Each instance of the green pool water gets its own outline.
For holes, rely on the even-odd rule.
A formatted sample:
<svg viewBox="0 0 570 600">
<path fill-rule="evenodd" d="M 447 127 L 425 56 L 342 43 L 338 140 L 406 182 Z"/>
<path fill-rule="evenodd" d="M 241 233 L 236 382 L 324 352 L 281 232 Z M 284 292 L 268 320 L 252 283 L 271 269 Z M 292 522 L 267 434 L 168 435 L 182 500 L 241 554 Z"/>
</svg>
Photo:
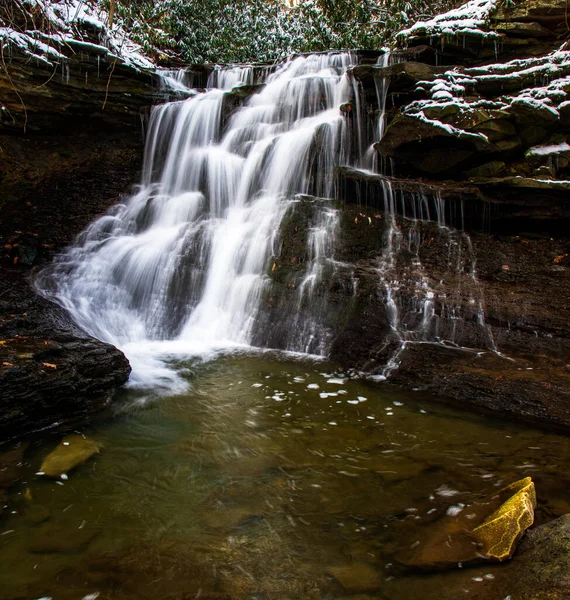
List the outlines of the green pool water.
<svg viewBox="0 0 570 600">
<path fill-rule="evenodd" d="M 497 575 L 502 566 L 488 565 L 425 575 L 404 572 L 397 565 L 398 554 L 415 545 L 437 520 L 456 511 L 468 511 L 470 506 L 505 485 L 530 474 L 536 483 L 539 504 L 537 523 L 570 511 L 567 497 L 570 450 L 565 437 L 451 409 L 418 392 L 407 392 L 347 375 L 328 363 L 303 361 L 268 355 L 235 355 L 186 368 L 191 390 L 182 395 L 162 397 L 122 391 L 112 414 L 80 432 L 104 444 L 101 453 L 69 474 L 67 480 L 55 481 L 36 474 L 44 457 L 60 442 L 61 435 L 48 435 L 32 443 L 26 455 L 27 477 L 9 496 L 10 513 L 0 521 L 0 599 L 149 599 L 188 600 L 192 598 L 247 600 L 326 599 L 504 598 L 509 590 L 497 589 Z M 346 569 L 352 583 L 345 587 L 331 574 L 339 567 Z M 378 584 L 365 585 L 372 572 Z"/>
</svg>

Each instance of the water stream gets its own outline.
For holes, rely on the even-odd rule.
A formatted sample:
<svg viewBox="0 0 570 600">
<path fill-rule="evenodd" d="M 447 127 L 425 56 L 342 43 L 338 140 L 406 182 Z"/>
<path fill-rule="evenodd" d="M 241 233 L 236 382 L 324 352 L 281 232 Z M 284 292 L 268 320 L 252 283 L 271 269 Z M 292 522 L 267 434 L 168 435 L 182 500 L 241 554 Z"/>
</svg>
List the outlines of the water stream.
<svg viewBox="0 0 570 600">
<path fill-rule="evenodd" d="M 44 458 L 59 441 L 60 435 L 45 436 L 34 443 L 26 454 L 24 480 L 14 491 L 0 528 L 0 597 L 8 599 L 103 600 L 180 600 L 194 598 L 224 599 L 335 600 L 340 598 L 399 600 L 441 600 L 506 598 L 511 591 L 500 576 L 509 566 L 489 564 L 427 575 L 398 569 L 400 554 L 425 543 L 433 527 L 470 514 L 483 498 L 506 484 L 529 475 L 536 481 L 539 504 L 537 524 L 570 511 L 567 494 L 570 457 L 567 438 L 447 408 L 418 392 L 406 392 L 360 379 L 325 362 L 300 361 L 260 353 L 228 356 L 203 364 L 184 364 L 193 391 L 144 402 L 138 392 L 129 389 L 115 404 L 115 413 L 81 432 L 103 445 L 99 455 L 57 481 L 37 474 Z M 347 569 L 349 591 L 334 577 L 335 568 Z"/>
</svg>

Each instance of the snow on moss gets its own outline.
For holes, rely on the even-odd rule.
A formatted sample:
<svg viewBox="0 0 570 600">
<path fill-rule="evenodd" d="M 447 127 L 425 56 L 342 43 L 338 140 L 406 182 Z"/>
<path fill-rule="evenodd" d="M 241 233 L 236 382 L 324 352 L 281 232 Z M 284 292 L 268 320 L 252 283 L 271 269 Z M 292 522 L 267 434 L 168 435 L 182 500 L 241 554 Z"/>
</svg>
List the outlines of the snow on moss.
<svg viewBox="0 0 570 600">
<path fill-rule="evenodd" d="M 570 152 L 570 145 L 566 142 L 562 142 L 557 144 L 549 144 L 538 146 L 533 147 L 528 150 L 525 155 L 527 157 L 543 157 L 556 156 L 561 154 Z"/>
<path fill-rule="evenodd" d="M 67 44 L 83 43 L 86 51 L 90 49 L 101 54 L 109 54 L 118 58 L 128 65 L 138 69 L 154 69 L 154 64 L 143 52 L 140 46 L 132 41 L 119 22 L 111 28 L 107 26 L 109 18 L 108 13 L 91 0 L 27 0 L 26 6 L 33 14 L 40 13 L 46 18 L 42 30 L 30 29 L 19 31 L 9 27 L 0 27 L 0 43 L 3 47 L 20 49 L 25 55 L 50 65 L 67 59 L 61 51 Z M 99 42 L 94 44 L 93 39 Z"/>
<path fill-rule="evenodd" d="M 512 108 L 533 110 L 543 118 L 553 121 L 558 120 L 562 107 L 567 111 L 570 106 L 570 51 L 562 48 L 542 57 L 519 60 L 462 70 L 452 69 L 440 75 L 432 81 L 420 81 L 416 86 L 416 92 L 427 96 L 422 100 L 418 100 L 407 105 L 403 112 L 408 116 L 416 118 L 424 122 L 430 122 L 425 114 L 451 114 L 451 107 L 455 108 L 454 114 L 469 115 L 478 110 L 507 110 Z M 495 84 L 498 90 L 505 88 L 513 91 L 488 100 L 489 84 Z M 482 85 L 482 92 L 477 91 Z"/>
<path fill-rule="evenodd" d="M 411 27 L 398 33 L 397 38 L 401 43 L 411 38 L 420 37 L 450 36 L 465 35 L 476 35 L 484 37 L 497 38 L 502 37 L 498 33 L 486 30 L 491 16 L 497 5 L 497 0 L 471 0 L 462 6 L 425 21 L 419 21 Z"/>
</svg>

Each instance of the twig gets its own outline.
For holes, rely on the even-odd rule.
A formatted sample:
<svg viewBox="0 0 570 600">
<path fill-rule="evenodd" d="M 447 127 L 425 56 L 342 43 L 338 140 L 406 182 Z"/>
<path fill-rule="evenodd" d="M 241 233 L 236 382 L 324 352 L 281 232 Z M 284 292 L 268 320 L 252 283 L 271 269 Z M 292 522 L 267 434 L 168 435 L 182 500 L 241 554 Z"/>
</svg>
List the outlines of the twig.
<svg viewBox="0 0 570 600">
<path fill-rule="evenodd" d="M 105 99 L 102 108 L 103 111 L 105 109 L 106 103 L 108 98 L 109 88 L 111 80 L 115 67 L 116 64 L 118 60 L 116 57 L 112 65 L 111 72 L 110 72 L 106 87 Z"/>
<path fill-rule="evenodd" d="M 20 101 L 23 108 L 25 117 L 23 129 L 25 134 L 26 133 L 28 118 L 27 109 L 25 104 L 13 81 L 6 64 L 4 56 L 4 42 L 0 46 L 0 54 L 2 62 L 3 67 L 10 82 L 17 96 Z"/>
</svg>

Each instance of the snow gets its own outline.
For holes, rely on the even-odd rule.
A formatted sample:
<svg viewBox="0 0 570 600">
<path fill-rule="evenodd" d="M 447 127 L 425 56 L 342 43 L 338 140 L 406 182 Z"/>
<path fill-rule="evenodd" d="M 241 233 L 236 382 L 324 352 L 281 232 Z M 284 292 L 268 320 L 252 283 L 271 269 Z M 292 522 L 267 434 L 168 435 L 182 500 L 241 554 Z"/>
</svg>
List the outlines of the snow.
<svg viewBox="0 0 570 600">
<path fill-rule="evenodd" d="M 528 150 L 526 154 L 527 157 L 543 157 L 557 155 L 562 154 L 560 153 L 570 152 L 570 145 L 565 142 L 555 144 L 549 144 L 540 146 L 536 146 Z"/>
<path fill-rule="evenodd" d="M 440 75 L 432 81 L 419 81 L 415 90 L 429 96 L 425 99 L 416 101 L 406 106 L 403 114 L 444 129 L 449 133 L 453 133 L 450 127 L 426 117 L 426 110 L 436 108 L 442 111 L 452 106 L 458 108 L 455 112 L 467 116 L 478 110 L 507 110 L 511 107 L 526 107 L 539 112 L 553 121 L 559 118 L 559 111 L 564 107 L 570 106 L 569 98 L 570 90 L 570 52 L 563 47 L 543 57 L 516 60 L 480 67 L 461 70 L 452 69 Z M 484 96 L 490 82 L 497 85 L 498 89 L 505 87 L 509 90 L 516 89 L 513 93 L 502 95 L 492 100 L 478 96 L 478 86 L 485 86 L 482 92 Z M 454 135 L 464 135 L 470 132 L 455 128 Z"/>
<path fill-rule="evenodd" d="M 411 27 L 398 33 L 397 38 L 401 41 L 417 36 L 428 36 L 477 35 L 493 38 L 501 37 L 498 33 L 482 30 L 486 27 L 492 13 L 496 8 L 498 0 L 471 0 L 459 8 L 451 10 L 426 21 L 419 21 Z"/>
<path fill-rule="evenodd" d="M 154 64 L 143 52 L 141 47 L 132 41 L 120 23 L 114 24 L 112 28 L 107 27 L 108 13 L 91 0 L 61 0 L 57 2 L 50 0 L 28 0 L 27 7 L 34 11 L 40 11 L 46 17 L 47 23 L 45 27 L 49 34 L 35 30 L 28 30 L 20 32 L 8 27 L 0 27 L 0 42 L 8 46 L 16 47 L 29 56 L 50 65 L 60 61 L 67 61 L 66 56 L 59 51 L 67 44 L 82 44 L 86 51 L 91 50 L 98 53 L 108 53 L 119 58 L 126 64 L 139 70 L 154 70 Z M 97 33 L 101 45 L 95 44 L 89 39 L 89 34 Z"/>
</svg>

